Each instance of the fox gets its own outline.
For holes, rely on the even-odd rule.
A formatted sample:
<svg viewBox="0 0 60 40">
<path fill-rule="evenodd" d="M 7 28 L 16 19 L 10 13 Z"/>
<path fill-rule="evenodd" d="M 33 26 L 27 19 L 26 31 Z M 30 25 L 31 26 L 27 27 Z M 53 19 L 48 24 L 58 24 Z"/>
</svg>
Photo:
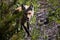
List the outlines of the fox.
<svg viewBox="0 0 60 40">
<path fill-rule="evenodd" d="M 21 22 L 21 29 L 22 31 L 23 27 L 26 32 L 28 36 L 31 36 L 29 32 L 29 26 L 30 22 L 29 22 L 33 16 L 34 14 L 34 6 L 32 4 L 28 6 L 29 5 L 23 5 L 22 3 L 22 5 L 16 8 L 14 13 L 20 12 L 23 11 L 23 15 L 22 16 L 20 24 Z M 26 24 L 27 26 L 27 27 L 23 24 L 28 23 Z"/>
</svg>

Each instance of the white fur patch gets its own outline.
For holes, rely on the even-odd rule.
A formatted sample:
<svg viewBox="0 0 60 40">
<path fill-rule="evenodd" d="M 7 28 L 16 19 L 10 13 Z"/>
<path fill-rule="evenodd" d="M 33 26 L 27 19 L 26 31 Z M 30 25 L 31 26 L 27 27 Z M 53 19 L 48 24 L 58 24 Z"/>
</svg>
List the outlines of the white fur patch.
<svg viewBox="0 0 60 40">
<path fill-rule="evenodd" d="M 34 14 L 34 10 L 31 11 L 31 10 L 26 13 L 28 13 L 27 16 L 29 19 L 30 21 L 31 18 L 31 16 L 32 18 Z"/>
<path fill-rule="evenodd" d="M 28 9 L 29 7 L 30 6 L 24 5 L 25 9 Z"/>
</svg>

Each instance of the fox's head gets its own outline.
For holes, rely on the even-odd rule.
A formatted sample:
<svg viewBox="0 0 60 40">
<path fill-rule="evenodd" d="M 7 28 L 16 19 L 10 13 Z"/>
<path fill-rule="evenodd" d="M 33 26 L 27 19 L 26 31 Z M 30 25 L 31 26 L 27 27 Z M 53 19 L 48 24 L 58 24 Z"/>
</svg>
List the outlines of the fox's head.
<svg viewBox="0 0 60 40">
<path fill-rule="evenodd" d="M 20 11 L 19 12 L 23 10 L 23 13 L 27 15 L 26 16 L 30 19 L 33 15 L 34 13 L 34 9 L 33 5 L 27 6 L 29 5 L 22 5 L 18 7 L 14 10 Z"/>
</svg>

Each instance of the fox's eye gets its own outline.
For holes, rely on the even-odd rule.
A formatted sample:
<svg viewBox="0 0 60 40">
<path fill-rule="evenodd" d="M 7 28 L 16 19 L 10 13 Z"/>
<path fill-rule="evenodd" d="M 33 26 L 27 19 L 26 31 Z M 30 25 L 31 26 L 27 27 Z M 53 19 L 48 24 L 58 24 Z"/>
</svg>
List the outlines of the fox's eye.
<svg viewBox="0 0 60 40">
<path fill-rule="evenodd" d="M 30 15 L 32 13 L 27 13 Z"/>
</svg>

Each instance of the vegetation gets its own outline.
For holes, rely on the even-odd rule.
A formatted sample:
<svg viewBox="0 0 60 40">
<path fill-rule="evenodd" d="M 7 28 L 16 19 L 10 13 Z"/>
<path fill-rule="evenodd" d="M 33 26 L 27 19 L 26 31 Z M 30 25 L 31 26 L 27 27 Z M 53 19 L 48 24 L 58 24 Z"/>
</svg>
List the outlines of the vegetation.
<svg viewBox="0 0 60 40">
<path fill-rule="evenodd" d="M 36 24 L 36 15 L 39 8 L 41 8 L 41 6 L 42 4 L 40 2 L 42 2 L 42 0 L 0 0 L 0 40 L 7 40 L 7 38 L 12 40 L 25 40 L 25 35 L 26 34 L 25 31 L 21 31 L 21 30 L 18 33 L 16 33 L 16 30 L 20 28 L 19 17 L 22 17 L 20 13 L 16 14 L 16 15 L 13 15 L 13 12 L 15 11 L 15 8 L 16 8 L 22 4 L 26 4 L 27 5 L 33 4 L 35 13 L 32 19 L 31 19 L 30 24 L 31 26 L 34 26 L 32 27 L 33 28 L 33 30 L 31 30 L 31 35 L 32 35 L 31 40 L 38 40 L 39 36 L 41 36 L 41 34 L 40 34 L 40 29 L 38 29 L 35 27 L 36 25 L 35 25 Z M 60 0 L 43 0 L 44 3 L 43 4 L 46 5 L 47 8 L 48 9 L 48 13 L 49 13 L 47 16 L 48 16 L 49 19 L 49 22 L 54 21 L 58 24 L 60 24 L 60 4 L 59 4 L 60 3 Z M 46 39 L 47 40 L 48 37 L 47 36 L 46 34 L 44 40 Z M 46 4 L 44 4 L 46 2 Z M 59 38 L 58 40 L 60 40 Z M 50 27 L 50 25 L 49 26 Z M 13 16 L 12 15 L 13 15 Z M 59 34 L 60 35 L 60 34 Z"/>
</svg>

